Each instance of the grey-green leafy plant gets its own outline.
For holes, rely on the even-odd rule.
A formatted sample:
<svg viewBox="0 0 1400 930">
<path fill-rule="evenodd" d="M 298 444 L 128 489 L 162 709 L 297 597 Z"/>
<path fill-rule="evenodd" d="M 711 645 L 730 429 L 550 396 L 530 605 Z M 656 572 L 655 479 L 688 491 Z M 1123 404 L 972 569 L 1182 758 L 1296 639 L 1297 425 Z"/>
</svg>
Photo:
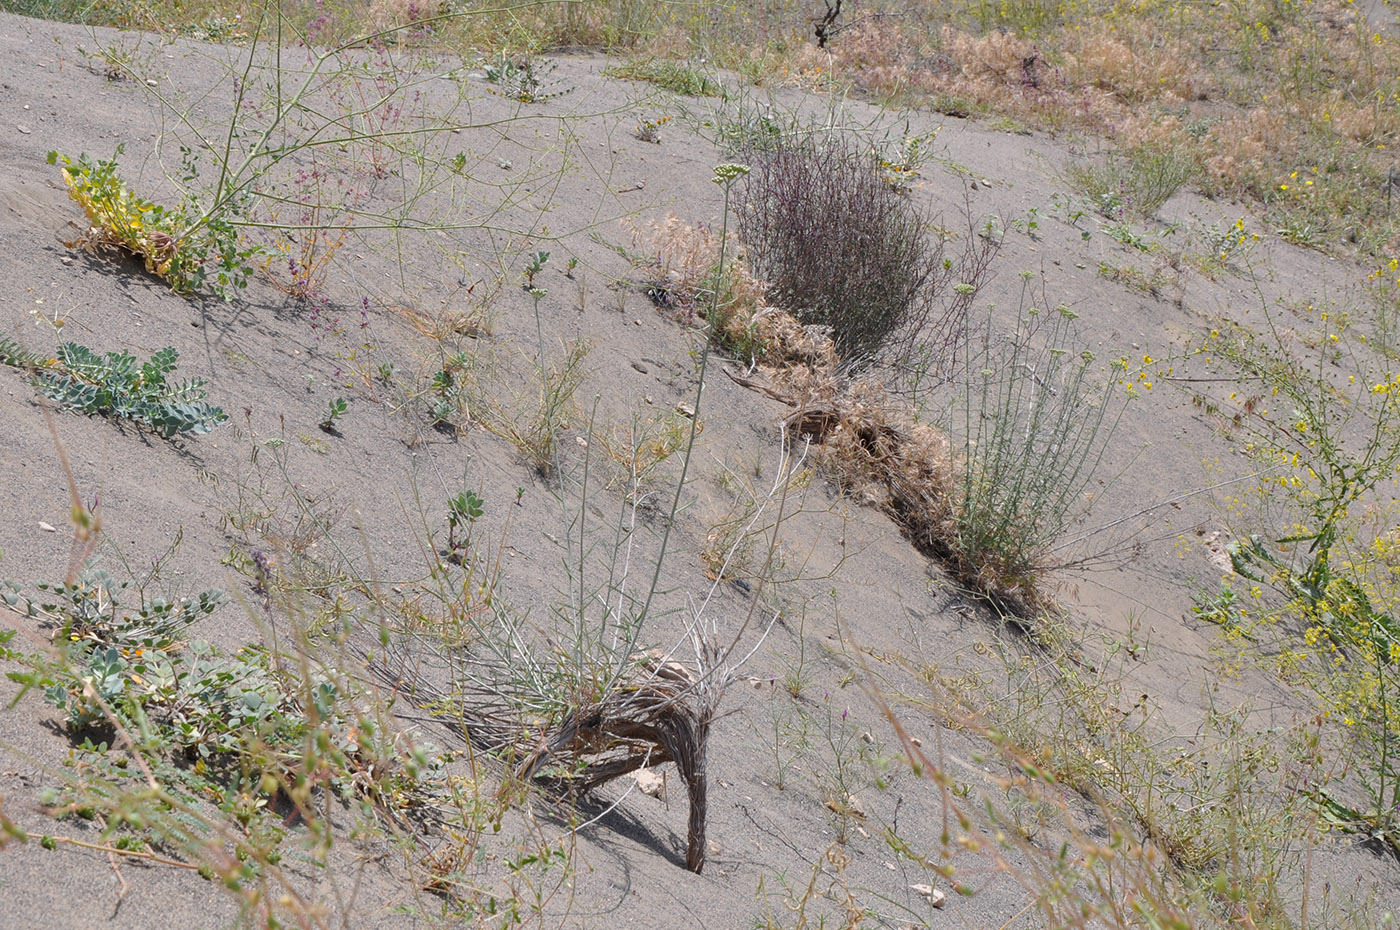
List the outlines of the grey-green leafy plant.
<svg viewBox="0 0 1400 930">
<path fill-rule="evenodd" d="M 549 259 L 551 253 L 542 250 L 536 252 L 528 258 L 524 270 L 525 282 L 524 286 L 528 291 L 535 288 L 534 282 L 537 275 L 543 270 Z"/>
<path fill-rule="evenodd" d="M 222 408 L 206 403 L 205 380 L 171 381 L 168 377 L 175 371 L 178 352 L 172 347 L 163 348 L 144 363 L 138 364 L 136 358 L 126 352 L 110 352 L 100 355 L 76 343 L 63 343 L 56 357 L 36 369 L 36 386 L 48 397 L 72 409 L 136 421 L 168 437 L 184 433 L 203 434 L 228 419 Z M 0 345 L 0 360 L 12 364 L 33 360 L 33 356 Z"/>
<path fill-rule="evenodd" d="M 486 80 L 498 87 L 500 95 L 523 103 L 536 103 L 570 93 L 574 88 L 561 86 L 549 76 L 557 69 L 557 63 L 548 59 L 525 57 L 515 59 L 503 50 L 496 59 L 484 65 L 483 69 Z"/>
<path fill-rule="evenodd" d="M 27 350 L 17 342 L 7 337 L 0 336 L 0 364 L 21 368 L 35 368 L 46 364 L 48 360 L 44 356 Z"/>
<path fill-rule="evenodd" d="M 1030 275 L 1023 276 L 1022 304 L 1014 331 L 998 334 L 991 325 L 967 346 L 965 391 L 953 424 L 965 447 L 965 468 L 958 494 L 951 545 L 964 578 L 1001 607 L 1019 615 L 1038 606 L 1037 582 L 1046 568 L 1049 546 L 1079 513 L 1085 499 L 1084 492 L 1106 450 L 1123 407 L 1115 397 L 1118 371 L 1097 365 L 1093 353 L 1073 346 L 1075 313 L 1064 305 L 1049 310 L 1031 306 Z"/>
<path fill-rule="evenodd" d="M 455 415 L 464 399 L 464 373 L 469 365 L 469 357 L 464 353 L 458 353 L 445 360 L 442 368 L 435 372 L 431 380 L 430 388 L 431 398 L 428 402 L 429 418 L 433 426 L 450 430 Z"/>
<path fill-rule="evenodd" d="M 48 701 L 66 713 L 69 727 L 79 729 L 102 720 L 107 708 L 125 699 L 128 686 L 147 695 L 167 692 L 177 679 L 169 655 L 178 648 L 180 635 L 195 621 L 214 612 L 224 601 L 223 593 L 213 589 L 175 603 L 142 597 L 138 606 L 128 608 L 130 582 L 117 582 L 102 569 L 90 568 L 81 572 L 73 582 L 41 583 L 34 585 L 41 594 L 35 597 L 25 595 L 19 585 L 9 581 L 0 586 L 0 601 L 14 610 L 56 629 L 59 641 L 66 644 L 66 664 L 61 663 L 42 678 L 11 672 L 10 678 L 28 686 L 41 684 Z"/>
</svg>

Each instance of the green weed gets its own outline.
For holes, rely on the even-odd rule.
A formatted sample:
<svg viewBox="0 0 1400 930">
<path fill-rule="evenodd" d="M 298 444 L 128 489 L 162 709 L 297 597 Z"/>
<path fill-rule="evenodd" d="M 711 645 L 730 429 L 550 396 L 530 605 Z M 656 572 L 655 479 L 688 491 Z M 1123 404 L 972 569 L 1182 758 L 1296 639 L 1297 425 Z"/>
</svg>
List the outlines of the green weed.
<svg viewBox="0 0 1400 930">
<path fill-rule="evenodd" d="M 952 424 L 966 451 L 950 543 L 970 580 L 1012 612 L 1021 614 L 1040 601 L 1037 582 L 1047 567 L 1048 547 L 1083 508 L 1083 492 L 1108 446 L 1124 405 L 1117 392 L 1118 370 L 1102 367 L 1091 351 L 1075 349 L 1076 313 L 1063 305 L 1049 310 L 1031 304 L 1030 275 L 1025 275 L 1016 329 L 1003 335 L 990 327 L 967 343 L 965 365 L 966 381 Z"/>
<path fill-rule="evenodd" d="M 207 404 L 203 379 L 174 382 L 168 378 L 175 371 L 178 353 L 170 346 L 153 355 L 149 361 L 138 365 L 136 358 L 124 352 L 110 352 L 100 355 L 76 343 L 61 343 L 56 359 L 40 359 L 10 343 L 0 343 L 0 362 L 33 369 L 38 390 L 64 406 L 92 415 L 104 415 L 138 422 L 168 438 L 182 433 L 203 434 L 228 419 L 222 408 Z"/>
<path fill-rule="evenodd" d="M 52 150 L 48 155 L 48 164 L 59 164 L 71 198 L 83 206 L 91 225 L 87 231 L 69 245 L 95 250 L 120 249 L 143 259 L 147 271 L 166 279 L 177 293 L 192 297 L 206 284 L 225 299 L 247 285 L 257 247 L 240 247 L 233 219 L 246 202 L 236 199 L 225 201 L 218 210 L 202 212 L 193 197 L 172 210 L 135 195 L 118 176 L 116 159 L 93 161 L 84 153 L 75 161 Z"/>
<path fill-rule="evenodd" d="M 644 57 L 610 65 L 604 70 L 604 74 L 611 77 L 648 82 L 681 95 L 697 97 L 712 97 L 722 94 L 722 87 L 715 77 L 682 63 L 653 57 Z"/>
</svg>

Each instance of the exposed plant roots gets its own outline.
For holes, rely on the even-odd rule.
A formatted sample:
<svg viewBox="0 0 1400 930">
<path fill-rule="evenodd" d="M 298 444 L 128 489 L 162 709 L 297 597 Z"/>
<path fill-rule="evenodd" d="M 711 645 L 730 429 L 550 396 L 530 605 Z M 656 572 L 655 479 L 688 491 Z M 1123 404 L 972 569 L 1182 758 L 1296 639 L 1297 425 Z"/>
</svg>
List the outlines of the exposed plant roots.
<svg viewBox="0 0 1400 930">
<path fill-rule="evenodd" d="M 698 874 L 704 866 L 707 785 L 706 751 L 711 719 L 707 710 L 693 708 L 690 699 L 697 678 L 678 662 L 648 662 L 637 668 L 632 680 L 610 691 L 602 701 L 577 708 L 541 736 L 537 748 L 518 765 L 517 773 L 522 779 L 548 783 L 582 793 L 647 766 L 673 761 L 686 785 L 690 806 L 686 861 L 687 868 Z"/>
</svg>

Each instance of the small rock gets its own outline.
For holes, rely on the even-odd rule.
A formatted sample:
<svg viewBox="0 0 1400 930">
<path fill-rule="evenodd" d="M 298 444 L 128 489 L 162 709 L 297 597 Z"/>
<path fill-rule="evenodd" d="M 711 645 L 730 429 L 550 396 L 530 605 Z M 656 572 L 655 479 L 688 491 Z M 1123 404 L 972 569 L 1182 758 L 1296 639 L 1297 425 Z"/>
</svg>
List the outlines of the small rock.
<svg viewBox="0 0 1400 930">
<path fill-rule="evenodd" d="M 674 409 L 683 416 L 687 418 L 694 418 L 695 414 L 695 411 L 693 407 L 684 403 L 677 403 Z"/>
<path fill-rule="evenodd" d="M 26 126 L 20 125 L 15 126 L 21 134 L 31 134 L 32 130 Z"/>
<path fill-rule="evenodd" d="M 922 896 L 928 900 L 932 907 L 939 908 L 943 907 L 946 902 L 946 894 L 928 884 L 914 884 L 909 886 L 911 890 Z"/>
<path fill-rule="evenodd" d="M 58 529 L 46 522 L 40 521 L 38 524 L 38 528 L 42 531 L 47 532 L 56 533 Z"/>
<path fill-rule="evenodd" d="M 873 744 L 875 741 L 873 735 L 870 731 L 866 731 L 860 734 L 861 741 L 867 744 Z"/>
<path fill-rule="evenodd" d="M 661 775 L 648 768 L 643 768 L 629 774 L 637 783 L 638 788 L 642 793 L 655 798 L 664 799 L 665 793 L 665 782 Z"/>
<path fill-rule="evenodd" d="M 910 742 L 913 746 L 917 748 L 922 746 L 922 740 L 916 737 L 911 737 Z"/>
<path fill-rule="evenodd" d="M 635 370 L 644 375 L 649 373 L 649 370 L 639 362 L 633 361 L 630 366 Z"/>
</svg>

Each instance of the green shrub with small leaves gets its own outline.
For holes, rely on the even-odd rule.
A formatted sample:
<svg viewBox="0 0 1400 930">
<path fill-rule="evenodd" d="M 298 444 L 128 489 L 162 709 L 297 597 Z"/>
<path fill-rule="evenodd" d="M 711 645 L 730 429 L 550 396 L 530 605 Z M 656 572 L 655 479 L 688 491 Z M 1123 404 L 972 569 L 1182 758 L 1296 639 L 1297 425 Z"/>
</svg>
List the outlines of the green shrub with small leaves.
<svg viewBox="0 0 1400 930">
<path fill-rule="evenodd" d="M 603 71 L 606 76 L 652 83 L 678 94 L 697 97 L 710 97 L 722 95 L 723 89 L 718 80 L 700 70 L 683 63 L 652 57 L 645 57 L 612 64 Z"/>
<path fill-rule="evenodd" d="M 1023 616 L 1034 614 L 1046 602 L 1038 584 L 1050 567 L 1051 545 L 1084 509 L 1087 491 L 1112 437 L 1126 399 L 1115 391 L 1123 362 L 1100 366 L 1090 350 L 1075 351 L 1079 339 L 1073 311 L 1063 304 L 1051 310 L 1033 306 L 1031 284 L 1034 275 L 1024 271 L 1021 304 L 1013 331 L 1000 332 L 990 323 L 965 344 L 963 364 L 968 374 L 950 424 L 964 446 L 965 466 L 957 496 L 950 543 L 960 575 L 1001 609 Z"/>
<path fill-rule="evenodd" d="M 168 380 L 176 367 L 178 353 L 172 346 L 161 350 L 144 363 L 138 364 L 136 358 L 125 352 L 109 352 L 101 355 L 74 342 L 60 345 L 57 358 L 43 360 L 36 373 L 37 387 L 48 397 L 66 406 L 91 414 L 99 414 L 132 420 L 149 427 L 167 438 L 184 433 L 205 434 L 228 418 L 223 409 L 206 403 L 205 380 L 193 379 L 180 382 Z M 13 365 L 25 361 L 33 361 L 33 355 L 8 355 L 4 345 L 0 343 L 0 360 Z"/>
</svg>

